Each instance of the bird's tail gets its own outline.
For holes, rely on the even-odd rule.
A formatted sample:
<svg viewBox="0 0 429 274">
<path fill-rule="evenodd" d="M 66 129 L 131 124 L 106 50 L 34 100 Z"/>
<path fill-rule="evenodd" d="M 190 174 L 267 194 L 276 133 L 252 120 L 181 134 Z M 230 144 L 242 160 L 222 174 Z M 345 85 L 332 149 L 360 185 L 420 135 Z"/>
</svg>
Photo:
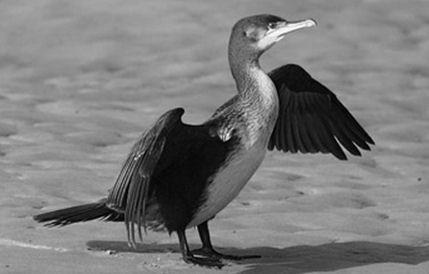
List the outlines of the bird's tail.
<svg viewBox="0 0 429 274">
<path fill-rule="evenodd" d="M 108 207 L 105 202 L 105 198 L 99 202 L 86 204 L 62 209 L 49 212 L 34 216 L 33 218 L 38 222 L 43 223 L 47 226 L 63 226 L 79 222 L 84 222 L 96 219 L 101 219 L 105 221 L 123 221 L 123 214 L 116 211 Z"/>
</svg>

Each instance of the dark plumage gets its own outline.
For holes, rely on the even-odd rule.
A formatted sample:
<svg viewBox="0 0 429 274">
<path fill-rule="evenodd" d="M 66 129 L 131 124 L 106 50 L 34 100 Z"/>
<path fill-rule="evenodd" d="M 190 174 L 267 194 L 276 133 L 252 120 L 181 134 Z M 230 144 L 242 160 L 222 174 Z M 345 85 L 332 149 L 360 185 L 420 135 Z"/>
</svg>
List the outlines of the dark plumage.
<svg viewBox="0 0 429 274">
<path fill-rule="evenodd" d="M 170 232 L 185 229 L 200 204 L 206 185 L 211 181 L 206 179 L 214 174 L 217 168 L 223 164 L 228 154 L 233 148 L 236 143 L 236 137 L 232 138 L 224 143 L 216 134 L 210 135 L 210 129 L 213 125 L 192 126 L 184 124 L 180 120 L 185 110 L 178 108 L 169 111 L 163 115 L 147 133 L 135 144 L 122 169 L 114 186 L 111 190 L 107 200 L 108 207 L 124 212 L 129 241 L 134 242 L 134 224 L 141 234 L 140 228 L 145 225 L 146 211 L 147 202 L 149 197 L 157 201 L 162 219 L 156 220 L 164 225 Z M 177 182 L 177 178 L 186 178 L 186 182 Z M 204 169 L 193 168 L 203 165 Z"/>
<path fill-rule="evenodd" d="M 354 155 L 360 155 L 359 148 L 369 150 L 368 144 L 375 144 L 371 138 L 330 90 L 315 80 L 299 66 L 290 64 L 274 70 L 267 75 L 261 68 L 258 61 L 261 54 L 283 38 L 289 32 L 316 25 L 313 20 L 290 22 L 274 15 L 257 15 L 242 19 L 234 25 L 229 42 L 228 56 L 232 74 L 236 82 L 238 94 L 223 105 L 202 125 L 186 125 L 181 120 L 184 110 L 180 108 L 173 109 L 162 115 L 148 131 L 144 133 L 131 150 L 113 187 L 106 198 L 94 203 L 59 210 L 38 215 L 34 219 L 52 226 L 59 226 L 96 219 L 107 221 L 124 221 L 127 229 L 128 242 L 135 247 L 135 234 L 142 238 L 141 228 L 158 229 L 165 228 L 170 232 L 177 232 L 183 259 L 187 262 L 207 266 L 223 267 L 222 259 L 244 259 L 258 256 L 236 256 L 220 254 L 214 250 L 210 240 L 208 222 L 234 198 L 249 180 L 261 163 L 267 150 L 275 149 L 293 153 L 331 153 L 339 159 L 345 160 L 346 156 L 341 146 Z M 185 234 L 186 228 L 197 226 L 202 243 L 202 249 L 190 251 Z"/>
<path fill-rule="evenodd" d="M 337 141 L 353 155 L 360 156 L 361 154 L 356 145 L 365 150 L 370 150 L 369 144 L 375 143 L 344 106 L 330 90 L 312 78 L 304 69 L 297 65 L 293 64 L 289 64 L 271 71 L 269 75 L 277 88 L 280 104 L 279 116 L 269 142 L 268 149 L 272 150 L 276 148 L 285 152 L 290 152 L 315 153 L 319 152 L 326 153 L 331 153 L 339 159 L 346 160 L 347 158 Z"/>
</svg>

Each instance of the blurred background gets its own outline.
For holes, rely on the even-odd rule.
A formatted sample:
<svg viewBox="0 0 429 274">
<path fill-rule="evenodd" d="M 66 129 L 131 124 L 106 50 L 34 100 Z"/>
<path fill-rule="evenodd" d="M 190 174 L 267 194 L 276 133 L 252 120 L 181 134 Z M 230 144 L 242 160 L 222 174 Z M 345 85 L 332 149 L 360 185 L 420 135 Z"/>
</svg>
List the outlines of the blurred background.
<svg viewBox="0 0 429 274">
<path fill-rule="evenodd" d="M 197 273 L 213 271 L 184 265 L 176 252 L 176 237 L 161 233 L 150 233 L 144 239 L 151 249 L 150 254 L 133 252 L 126 248 L 124 225 L 95 222 L 50 230 L 34 223 L 31 216 L 40 212 L 97 200 L 106 194 L 134 140 L 160 115 L 172 107 L 181 106 L 186 109 L 185 123 L 202 123 L 220 105 L 235 94 L 235 86 L 227 62 L 227 45 L 232 25 L 242 17 L 262 13 L 271 13 L 290 20 L 313 18 L 320 24 L 316 27 L 291 34 L 262 57 L 261 64 L 266 71 L 287 63 L 299 63 L 315 78 L 330 88 L 351 111 L 375 140 L 374 150 L 344 163 L 329 155 L 293 155 L 277 152 L 269 153 L 263 165 L 240 195 L 212 223 L 213 242 L 234 252 L 254 251 L 263 255 L 263 259 L 231 265 L 224 271 L 254 273 L 305 273 L 313 271 L 352 271 L 348 273 L 427 273 L 429 256 L 428 244 L 429 234 L 429 92 L 429 1 L 374 0 L 286 1 L 179 1 L 95 0 L 89 1 L 39 0 L 35 1 L 7 0 L 0 2 L 0 271 L 10 273 L 135 273 Z M 190 242 L 198 243 L 195 233 L 190 229 Z M 102 251 L 86 251 L 87 247 Z"/>
</svg>

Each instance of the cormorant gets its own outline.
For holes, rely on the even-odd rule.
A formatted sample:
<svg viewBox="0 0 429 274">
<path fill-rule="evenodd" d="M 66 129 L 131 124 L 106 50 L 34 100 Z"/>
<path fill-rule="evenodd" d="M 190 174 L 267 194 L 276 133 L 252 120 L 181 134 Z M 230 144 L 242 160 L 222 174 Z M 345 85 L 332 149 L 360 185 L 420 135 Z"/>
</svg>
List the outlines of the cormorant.
<svg viewBox="0 0 429 274">
<path fill-rule="evenodd" d="M 243 18 L 234 25 L 229 41 L 228 56 L 231 71 L 239 93 L 217 109 L 209 119 L 200 125 L 187 125 L 180 120 L 185 110 L 177 108 L 167 111 L 154 124 L 134 145 L 121 170 L 114 186 L 109 192 L 107 197 L 97 202 L 63 209 L 38 215 L 33 218 L 40 222 L 48 222 L 48 226 L 59 226 L 96 219 L 107 221 L 123 221 L 126 227 L 129 245 L 136 246 L 136 233 L 142 239 L 142 227 L 151 229 L 166 228 L 169 233 L 177 232 L 182 255 L 185 262 L 201 265 L 219 267 L 223 266 L 222 259 L 241 259 L 259 256 L 234 256 L 221 254 L 213 249 L 209 235 L 208 222 L 234 199 L 249 180 L 263 160 L 267 149 L 295 153 L 331 153 L 340 160 L 347 159 L 342 147 L 354 155 L 361 155 L 359 149 L 370 150 L 369 144 L 374 144 L 372 139 L 331 91 L 313 78 L 300 66 L 293 64 L 284 65 L 266 74 L 260 66 L 258 59 L 266 51 L 290 32 L 317 25 L 313 19 L 291 22 L 276 16 L 264 14 Z M 197 226 L 203 247 L 195 251 L 189 249 L 185 234 L 185 229 Z"/>
</svg>

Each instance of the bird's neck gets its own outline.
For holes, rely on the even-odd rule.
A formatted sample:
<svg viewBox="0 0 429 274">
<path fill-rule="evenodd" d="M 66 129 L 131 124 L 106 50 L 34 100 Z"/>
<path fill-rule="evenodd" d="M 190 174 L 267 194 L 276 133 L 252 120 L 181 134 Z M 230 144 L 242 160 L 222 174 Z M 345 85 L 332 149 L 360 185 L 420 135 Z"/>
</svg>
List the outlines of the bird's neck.
<svg viewBox="0 0 429 274">
<path fill-rule="evenodd" d="M 254 55 L 248 54 L 238 51 L 230 50 L 229 57 L 229 61 L 232 75 L 235 80 L 239 98 L 256 102 L 262 99 L 266 104 L 273 103 L 275 104 L 278 101 L 276 89 L 271 79 L 262 69 L 259 64 L 259 55 Z"/>
<path fill-rule="evenodd" d="M 261 68 L 258 59 L 259 55 L 252 58 L 247 55 L 241 55 L 239 51 L 234 57 L 231 51 L 229 58 L 232 74 L 236 82 L 238 93 L 237 107 L 239 106 L 240 113 L 246 120 L 246 126 L 242 136 L 247 136 L 245 143 L 247 147 L 251 147 L 258 142 L 265 149 L 273 129 L 278 116 L 279 100 L 275 86 L 271 79 Z"/>
<path fill-rule="evenodd" d="M 254 55 L 241 50 L 240 48 L 230 44 L 228 54 L 229 63 L 232 75 L 236 83 L 237 89 L 240 94 L 245 92 L 248 87 L 254 83 L 257 79 L 255 73 L 257 70 L 261 70 L 259 63 L 259 56 Z"/>
</svg>

